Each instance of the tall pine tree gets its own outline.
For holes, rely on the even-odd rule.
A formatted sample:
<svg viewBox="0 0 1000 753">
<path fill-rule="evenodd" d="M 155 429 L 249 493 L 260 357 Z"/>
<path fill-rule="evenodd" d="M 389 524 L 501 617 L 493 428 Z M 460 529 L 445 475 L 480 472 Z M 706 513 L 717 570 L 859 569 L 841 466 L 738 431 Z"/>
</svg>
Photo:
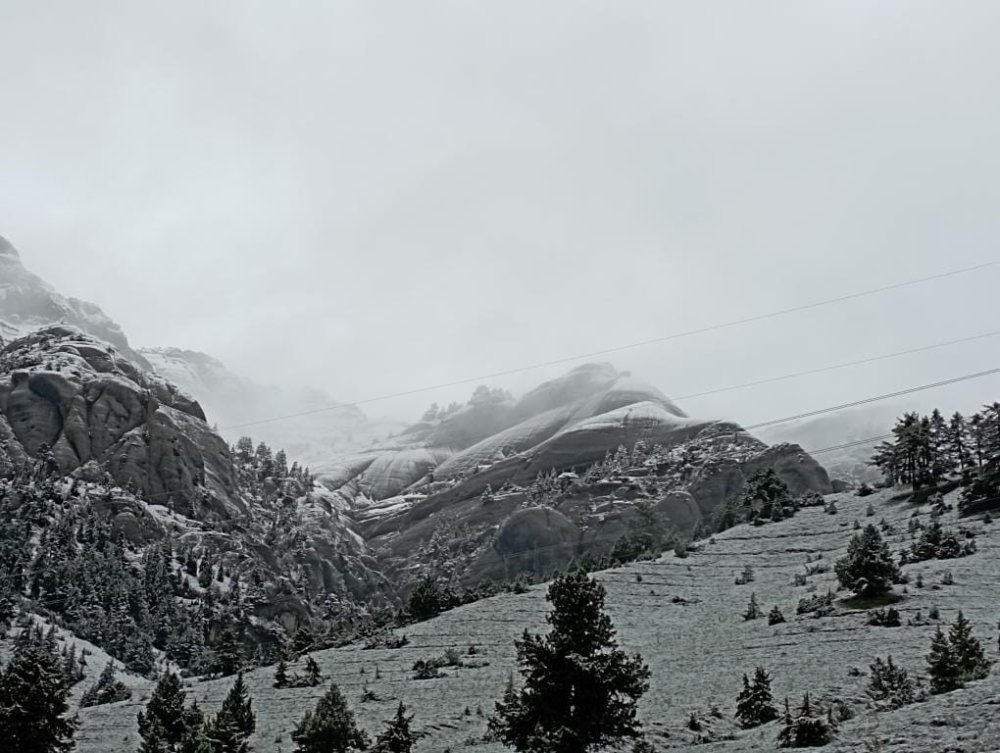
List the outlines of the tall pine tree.
<svg viewBox="0 0 1000 753">
<path fill-rule="evenodd" d="M 648 689 L 649 670 L 640 656 L 628 656 L 618 648 L 611 620 L 604 612 L 605 591 L 602 585 L 581 572 L 556 578 L 549 587 L 548 598 L 554 607 L 547 618 L 552 630 L 544 637 L 526 632 L 515 645 L 525 685 L 520 692 L 510 686 L 489 724 L 490 732 L 504 743 L 526 753 L 582 753 L 638 736 L 641 728 L 636 718 L 636 702 Z"/>
<path fill-rule="evenodd" d="M 307 711 L 292 734 L 292 739 L 296 744 L 295 753 L 347 753 L 353 750 L 365 750 L 368 745 L 368 737 L 357 725 L 353 713 L 348 706 L 345 698 L 336 685 L 332 685 L 317 705 L 315 710 Z"/>
<path fill-rule="evenodd" d="M 9 663 L 0 674 L 0 742 L 5 753 L 61 753 L 73 749 L 73 737 L 77 724 L 75 719 L 67 718 L 67 697 L 68 693 L 60 657 L 47 642 L 31 638 L 18 644 Z"/>
</svg>

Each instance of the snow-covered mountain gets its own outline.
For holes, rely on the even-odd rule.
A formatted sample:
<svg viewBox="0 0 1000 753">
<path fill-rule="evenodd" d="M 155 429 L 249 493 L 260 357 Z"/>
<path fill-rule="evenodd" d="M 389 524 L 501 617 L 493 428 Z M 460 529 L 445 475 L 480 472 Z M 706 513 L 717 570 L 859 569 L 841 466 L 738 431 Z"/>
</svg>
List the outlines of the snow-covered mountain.
<svg viewBox="0 0 1000 753">
<path fill-rule="evenodd" d="M 297 389 L 281 386 L 263 385 L 234 373 L 220 361 L 204 353 L 178 348 L 144 348 L 139 351 L 156 372 L 199 398 L 213 426 L 232 443 L 245 434 L 272 446 L 284 448 L 290 457 L 310 466 L 329 460 L 333 456 L 354 453 L 404 429 L 405 423 L 388 419 L 371 419 L 355 405 L 338 406 L 338 401 L 321 389 Z"/>
<path fill-rule="evenodd" d="M 149 368 L 148 362 L 131 347 L 121 327 L 103 312 L 96 304 L 64 296 L 42 279 L 25 268 L 16 249 L 0 235 L 0 339 L 7 341 L 41 327 L 56 324 L 71 325 L 112 345 L 142 368 Z"/>
</svg>

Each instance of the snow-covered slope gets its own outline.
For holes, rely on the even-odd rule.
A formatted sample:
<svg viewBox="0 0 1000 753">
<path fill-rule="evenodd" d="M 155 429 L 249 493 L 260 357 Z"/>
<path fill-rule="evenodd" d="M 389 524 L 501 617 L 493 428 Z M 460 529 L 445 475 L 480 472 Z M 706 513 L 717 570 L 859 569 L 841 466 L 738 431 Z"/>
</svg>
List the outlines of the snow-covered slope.
<svg viewBox="0 0 1000 753">
<path fill-rule="evenodd" d="M 841 699 L 854 713 L 825 751 L 840 753 L 877 750 L 886 753 L 992 752 L 1000 749 L 997 701 L 1000 696 L 1000 669 L 965 689 L 927 699 L 898 711 L 878 711 L 866 694 L 868 664 L 889 654 L 912 675 L 925 676 L 924 659 L 936 624 L 949 624 L 960 608 L 969 617 L 990 658 L 995 660 L 996 584 L 1000 574 L 1000 526 L 981 527 L 978 553 L 964 559 L 926 562 L 905 566 L 913 580 L 921 573 L 926 588 L 910 587 L 899 605 L 903 628 L 868 627 L 865 612 L 837 603 L 829 616 L 795 615 L 799 599 L 837 586 L 830 571 L 808 575 L 805 586 L 793 584 L 809 563 L 820 572 L 845 553 L 855 519 L 864 523 L 868 503 L 898 532 L 890 537 L 895 548 L 909 541 L 905 528 L 914 508 L 891 501 L 889 492 L 866 498 L 835 494 L 838 515 L 825 514 L 822 507 L 803 509 L 794 518 L 758 528 L 739 526 L 718 535 L 684 560 L 672 556 L 598 574 L 608 590 L 608 607 L 624 649 L 640 652 L 652 668 L 651 689 L 641 702 L 639 714 L 656 751 L 706 749 L 726 753 L 775 751 L 776 722 L 753 730 L 739 730 L 732 717 L 742 674 L 759 665 L 771 672 L 775 696 L 796 701 L 808 690 L 815 699 Z M 503 595 L 453 610 L 433 620 L 406 628 L 409 644 L 400 649 L 365 650 L 359 645 L 314 654 L 325 676 L 341 688 L 365 729 L 376 734 L 401 699 L 415 712 L 415 729 L 425 734 L 416 747 L 418 753 L 462 752 L 501 753 L 505 747 L 483 741 L 487 719 L 515 667 L 513 642 L 524 630 L 545 631 L 545 586 L 538 586 L 521 595 Z M 291 750 L 291 729 L 328 688 L 273 689 L 273 667 L 251 671 L 246 678 L 258 717 L 255 750 L 266 753 Z M 81 711 L 79 753 L 125 753 L 138 747 L 135 716 L 142 706 L 138 700 Z M 413 662 L 442 655 L 454 648 L 470 666 L 446 669 L 444 678 L 413 680 Z M 189 692 L 207 712 L 217 709 L 233 681 L 189 682 Z M 765 611 L 778 605 L 789 621 L 770 627 L 764 619 L 746 622 L 741 617 L 752 591 Z M 736 586 L 733 580 L 748 564 L 755 569 L 754 582 Z M 686 727 L 692 713 L 705 727 L 699 734 Z M 954 585 L 940 586 L 944 571 L 952 572 Z M 932 607 L 940 608 L 940 621 L 925 620 Z M 361 701 L 363 690 L 373 691 L 378 700 Z"/>
</svg>

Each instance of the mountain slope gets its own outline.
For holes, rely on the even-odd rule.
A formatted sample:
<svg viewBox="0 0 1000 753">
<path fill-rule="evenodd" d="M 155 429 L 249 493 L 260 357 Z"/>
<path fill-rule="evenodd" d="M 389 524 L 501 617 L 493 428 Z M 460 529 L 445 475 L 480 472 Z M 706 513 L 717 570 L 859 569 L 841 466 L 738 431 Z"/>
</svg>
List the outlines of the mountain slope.
<svg viewBox="0 0 1000 753">
<path fill-rule="evenodd" d="M 640 704 L 640 716 L 657 750 L 689 750 L 695 743 L 720 752 L 774 751 L 776 724 L 743 732 L 732 720 L 741 675 L 762 664 L 772 674 L 775 696 L 797 700 L 807 690 L 818 700 L 838 699 L 848 704 L 856 716 L 841 724 L 837 739 L 823 750 L 840 753 L 870 749 L 898 753 L 940 753 L 947 750 L 990 751 L 1000 748 L 1000 725 L 995 721 L 1000 675 L 996 667 L 987 679 L 894 712 L 877 711 L 865 692 L 868 663 L 890 655 L 912 674 L 920 676 L 935 623 L 905 624 L 937 606 L 945 624 L 962 608 L 994 660 L 995 585 L 1000 574 L 1000 528 L 986 527 L 979 536 L 979 552 L 965 559 L 907 565 L 911 577 L 921 574 L 928 588 L 911 588 L 899 608 L 905 625 L 895 629 L 867 626 L 864 613 L 838 604 L 832 614 L 822 617 L 794 614 L 798 599 L 836 587 L 830 572 L 810 575 L 805 586 L 793 585 L 794 576 L 804 574 L 807 561 L 829 565 L 844 552 L 852 534 L 851 521 L 865 519 L 865 507 L 871 502 L 894 528 L 893 546 L 909 540 L 905 530 L 914 509 L 882 493 L 866 499 L 834 494 L 838 515 L 826 515 L 821 507 L 804 509 L 794 518 L 759 528 L 740 526 L 719 534 L 685 559 L 670 556 L 598 574 L 608 589 L 608 606 L 624 649 L 640 652 L 652 668 L 652 688 Z M 374 734 L 391 715 L 399 698 L 413 708 L 416 729 L 426 734 L 415 750 L 500 753 L 504 747 L 482 741 L 486 721 L 514 666 L 513 640 L 525 630 L 544 631 L 544 586 L 520 595 L 507 594 L 466 606 L 405 630 L 411 642 L 402 648 L 365 650 L 359 645 L 313 654 L 326 676 L 341 687 L 363 726 Z M 327 687 L 277 690 L 272 687 L 273 667 L 249 672 L 246 679 L 259 717 L 254 749 L 266 753 L 290 750 L 290 730 Z M 141 707 L 137 701 L 81 711 L 80 753 L 122 753 L 136 749 L 135 714 Z M 439 656 L 448 649 L 457 650 L 468 667 L 446 669 L 442 679 L 413 680 L 413 661 Z M 217 709 L 233 680 L 190 683 L 191 694 L 208 711 Z M 764 619 L 746 623 L 741 616 L 752 590 L 765 610 L 779 605 L 789 622 L 769 627 Z M 735 586 L 733 581 L 746 565 L 753 565 L 756 577 L 751 585 Z M 933 588 L 945 568 L 953 574 L 955 585 Z M 697 734 L 686 727 L 693 712 L 705 728 Z M 361 702 L 365 689 L 372 691 L 378 700 Z"/>
</svg>

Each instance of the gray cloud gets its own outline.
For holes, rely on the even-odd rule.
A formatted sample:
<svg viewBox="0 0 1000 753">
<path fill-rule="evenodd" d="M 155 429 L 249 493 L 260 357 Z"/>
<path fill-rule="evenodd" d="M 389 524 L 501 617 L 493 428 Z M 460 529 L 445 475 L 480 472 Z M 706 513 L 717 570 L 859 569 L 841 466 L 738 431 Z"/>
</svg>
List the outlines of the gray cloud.
<svg viewBox="0 0 1000 753">
<path fill-rule="evenodd" d="M 33 269 L 68 294 L 100 302 L 138 344 L 199 348 L 260 379 L 320 386 L 345 399 L 363 398 L 643 339 L 965 265 L 997 256 L 1000 54 L 993 39 L 1000 11 L 995 3 L 465 3 L 37 3 L 6 4 L 0 12 L 0 227 Z M 995 302 L 999 270 L 618 355 L 611 360 L 676 395 L 999 328 Z M 690 401 L 687 411 L 755 421 L 996 365 L 993 345 L 980 343 L 808 379 Z M 972 406 L 997 394 L 996 379 L 952 389 L 928 401 Z M 384 406 L 403 413 L 466 394 L 464 387 Z M 517 391 L 561 370 L 551 368 L 500 381 Z"/>
</svg>

